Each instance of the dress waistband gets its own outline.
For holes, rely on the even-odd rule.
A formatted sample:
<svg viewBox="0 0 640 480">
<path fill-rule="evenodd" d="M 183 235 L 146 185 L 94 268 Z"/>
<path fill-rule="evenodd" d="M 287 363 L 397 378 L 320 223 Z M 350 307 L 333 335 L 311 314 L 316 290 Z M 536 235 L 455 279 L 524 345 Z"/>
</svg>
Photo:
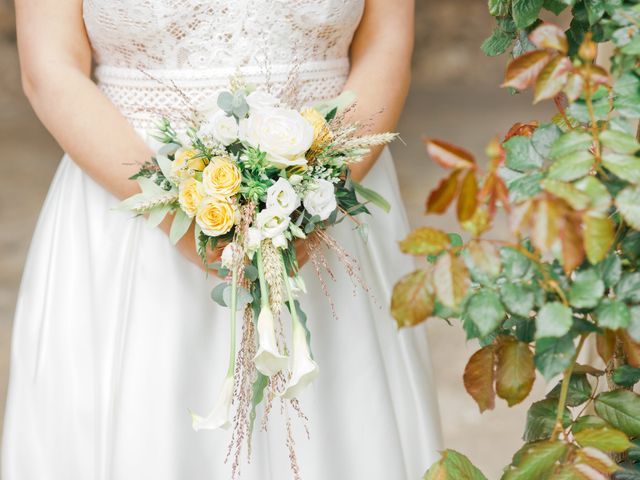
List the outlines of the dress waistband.
<svg viewBox="0 0 640 480">
<path fill-rule="evenodd" d="M 349 72 L 349 58 L 306 62 L 299 64 L 280 64 L 260 66 L 252 65 L 234 68 L 194 69 L 157 69 L 149 70 L 102 65 L 96 67 L 94 75 L 101 90 L 119 109 L 136 128 L 149 129 L 163 116 L 179 124 L 184 122 L 192 110 L 215 96 L 218 91 L 228 87 L 231 77 L 238 76 L 248 83 L 268 89 L 274 94 L 286 100 L 294 106 L 315 102 L 336 96 L 341 92 Z"/>
</svg>

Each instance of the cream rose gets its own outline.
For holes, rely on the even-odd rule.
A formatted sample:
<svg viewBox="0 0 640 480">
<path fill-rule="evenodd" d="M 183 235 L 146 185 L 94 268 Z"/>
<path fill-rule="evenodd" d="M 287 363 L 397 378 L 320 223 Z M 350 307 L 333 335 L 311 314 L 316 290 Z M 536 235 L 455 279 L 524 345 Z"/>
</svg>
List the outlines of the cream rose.
<svg viewBox="0 0 640 480">
<path fill-rule="evenodd" d="M 199 206 L 205 196 L 203 191 L 202 184 L 193 178 L 189 178 L 182 181 L 179 186 L 179 202 L 182 209 L 188 216 L 193 218 L 196 214 Z"/>
<path fill-rule="evenodd" d="M 294 165 L 306 165 L 307 161 L 305 155 L 313 143 L 314 137 L 314 127 L 301 116 L 298 111 L 280 108 L 266 108 L 251 112 L 250 117 L 241 123 L 241 138 L 251 145 L 258 148 L 267 154 L 267 159 L 275 165 L 282 168 Z"/>
<path fill-rule="evenodd" d="M 337 207 L 334 186 L 331 182 L 323 179 L 318 179 L 305 196 L 303 202 L 305 209 L 312 215 L 318 215 L 321 220 L 326 220 Z"/>
<path fill-rule="evenodd" d="M 207 118 L 199 130 L 199 134 L 203 136 L 210 136 L 222 145 L 227 146 L 235 142 L 238 138 L 238 124 L 235 118 L 227 115 L 224 111 L 218 110 L 217 112 Z"/>
<path fill-rule="evenodd" d="M 171 174 L 175 180 L 182 180 L 191 176 L 190 170 L 203 170 L 205 165 L 205 159 L 201 157 L 199 152 L 192 149 L 180 148 L 175 152 L 174 159 L 171 165 Z"/>
<path fill-rule="evenodd" d="M 279 102 L 277 98 L 270 94 L 260 90 L 256 90 L 248 95 L 246 98 L 246 101 L 252 111 L 266 108 L 275 107 L 277 106 Z"/>
<path fill-rule="evenodd" d="M 227 200 L 217 197 L 207 197 L 199 206 L 196 216 L 196 221 L 202 230 L 206 235 L 214 237 L 223 235 L 229 232 L 235 224 L 237 213 L 237 207 Z"/>
<path fill-rule="evenodd" d="M 290 219 L 288 215 L 282 214 L 279 210 L 271 209 L 265 209 L 259 213 L 256 217 L 257 226 L 263 236 L 263 237 L 272 239 L 283 233 L 289 225 Z"/>
<path fill-rule="evenodd" d="M 239 169 L 235 163 L 228 157 L 214 157 L 209 164 L 203 171 L 203 185 L 206 193 L 210 195 L 218 195 L 226 197 L 232 196 L 238 193 L 241 185 L 241 174 Z"/>
<path fill-rule="evenodd" d="M 300 199 L 289 182 L 284 178 L 277 179 L 279 180 L 267 189 L 267 193 L 266 204 L 268 209 L 279 210 L 284 215 L 289 215 L 301 205 Z"/>
</svg>

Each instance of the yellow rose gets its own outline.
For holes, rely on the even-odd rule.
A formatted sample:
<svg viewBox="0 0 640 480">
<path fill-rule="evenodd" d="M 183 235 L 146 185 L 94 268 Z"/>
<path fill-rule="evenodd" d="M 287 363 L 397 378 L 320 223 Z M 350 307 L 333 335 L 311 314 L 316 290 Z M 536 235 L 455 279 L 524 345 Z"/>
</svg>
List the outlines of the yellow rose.
<svg viewBox="0 0 640 480">
<path fill-rule="evenodd" d="M 196 216 L 196 221 L 202 230 L 206 235 L 214 237 L 223 235 L 229 232 L 235 224 L 238 211 L 235 205 L 230 202 L 226 199 L 214 196 L 205 198 L 201 203 L 198 208 Z"/>
<path fill-rule="evenodd" d="M 311 150 L 319 150 L 322 146 L 331 142 L 332 136 L 327 123 L 323 115 L 313 108 L 308 108 L 301 112 L 302 117 L 314 127 L 314 139 Z"/>
<path fill-rule="evenodd" d="M 217 195 L 225 197 L 233 196 L 239 192 L 241 183 L 241 174 L 239 169 L 233 161 L 227 157 L 215 157 L 203 171 L 203 184 L 206 192 L 210 195 Z"/>
<path fill-rule="evenodd" d="M 193 178 L 189 178 L 182 181 L 179 186 L 179 202 L 182 209 L 188 216 L 193 218 L 197 214 L 198 207 L 204 198 L 204 195 L 201 184 Z"/>
<path fill-rule="evenodd" d="M 200 153 L 196 150 L 180 148 L 176 151 L 174 160 L 171 167 L 171 173 L 175 179 L 181 180 L 191 177 L 191 171 L 202 171 L 206 165 L 206 159 L 202 157 Z"/>
</svg>

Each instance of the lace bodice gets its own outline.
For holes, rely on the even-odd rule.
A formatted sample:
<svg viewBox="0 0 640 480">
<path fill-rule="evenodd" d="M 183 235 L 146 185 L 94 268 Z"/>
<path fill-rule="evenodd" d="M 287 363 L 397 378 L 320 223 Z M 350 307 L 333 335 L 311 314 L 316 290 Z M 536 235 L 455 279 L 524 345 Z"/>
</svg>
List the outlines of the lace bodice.
<svg viewBox="0 0 640 480">
<path fill-rule="evenodd" d="M 96 76 L 103 90 L 133 122 L 141 126 L 151 117 L 147 112 L 166 113 L 180 103 L 180 98 L 168 91 L 175 86 L 194 103 L 226 85 L 229 76 L 236 72 L 246 75 L 254 83 L 270 83 L 272 89 L 282 88 L 294 69 L 300 77 L 301 101 L 310 101 L 332 96 L 339 92 L 348 70 L 348 50 L 362 14 L 365 0 L 84 0 L 83 7 L 86 27 L 98 66 Z"/>
</svg>

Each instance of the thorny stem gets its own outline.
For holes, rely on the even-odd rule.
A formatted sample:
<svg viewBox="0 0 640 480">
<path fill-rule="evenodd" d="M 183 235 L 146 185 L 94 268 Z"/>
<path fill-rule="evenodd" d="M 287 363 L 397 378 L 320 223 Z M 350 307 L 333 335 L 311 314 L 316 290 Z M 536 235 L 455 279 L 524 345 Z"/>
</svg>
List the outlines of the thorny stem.
<svg viewBox="0 0 640 480">
<path fill-rule="evenodd" d="M 577 359 L 584 345 L 587 335 L 588 334 L 582 334 L 574 355 L 571 362 L 570 366 L 564 371 L 560 394 L 558 402 L 556 421 L 551 437 L 553 438 L 563 431 L 563 415 L 566 404 L 570 382 L 571 377 L 576 364 Z"/>
</svg>

